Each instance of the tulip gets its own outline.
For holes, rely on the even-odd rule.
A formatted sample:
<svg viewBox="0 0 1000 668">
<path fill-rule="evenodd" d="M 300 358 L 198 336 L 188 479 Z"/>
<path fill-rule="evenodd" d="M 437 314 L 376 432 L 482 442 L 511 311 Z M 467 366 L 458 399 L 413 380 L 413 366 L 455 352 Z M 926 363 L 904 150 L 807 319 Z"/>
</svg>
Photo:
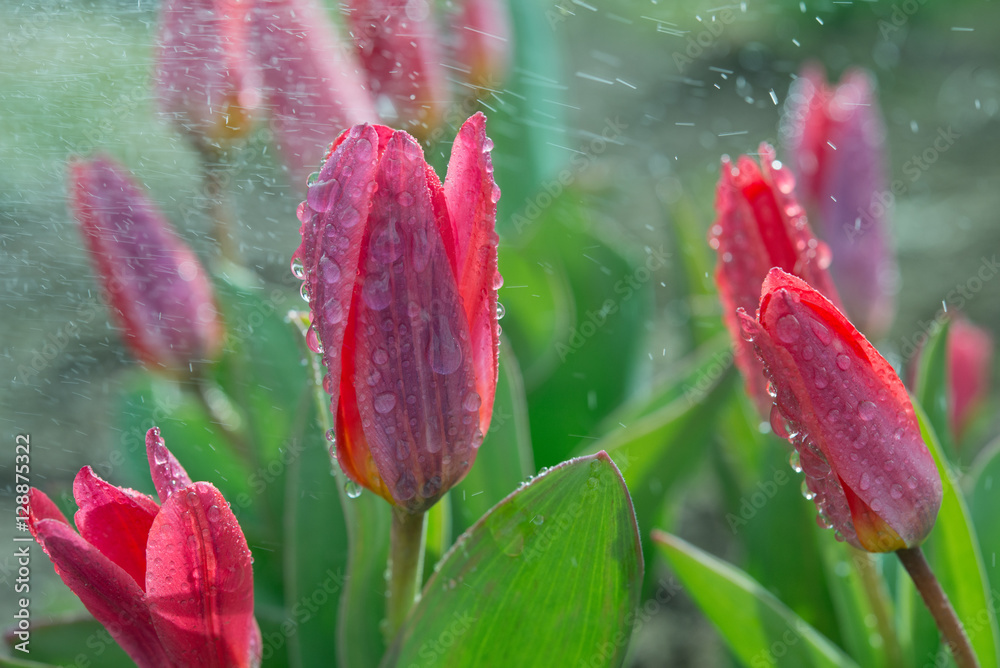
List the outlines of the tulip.
<svg viewBox="0 0 1000 668">
<path fill-rule="evenodd" d="M 746 336 L 752 341 L 776 395 L 771 422 L 776 432 L 793 442 L 809 491 L 818 507 L 820 524 L 834 527 L 840 536 L 856 547 L 876 553 L 917 547 L 932 529 L 942 498 L 942 485 L 934 460 L 922 438 L 907 391 L 893 369 L 832 302 L 802 280 L 775 267 L 764 282 L 756 320 L 741 308 L 738 313 Z"/>
<path fill-rule="evenodd" d="M 195 255 L 176 235 L 142 190 L 127 175 L 124 168 L 106 156 L 73 162 L 69 167 L 72 206 L 96 272 L 102 282 L 111 310 L 123 332 L 125 342 L 135 356 L 150 369 L 175 374 L 190 373 L 194 365 L 217 354 L 222 345 L 223 330 L 207 275 Z"/>
<path fill-rule="evenodd" d="M 219 147 L 247 134 L 252 126 L 252 115 L 259 102 L 259 72 L 248 55 L 249 24 L 248 20 L 251 3 L 238 0 L 165 0 L 161 8 L 159 42 L 155 75 L 161 110 L 203 151 Z"/>
<path fill-rule="evenodd" d="M 293 182 L 303 181 L 316 167 L 324 156 L 331 134 L 361 122 L 375 122 L 377 118 L 371 95 L 365 88 L 365 76 L 354 54 L 346 50 L 324 8 L 314 0 L 258 0 L 253 15 L 253 39 L 255 56 L 262 69 L 266 101 L 281 154 L 289 168 Z"/>
<path fill-rule="evenodd" d="M 463 0 L 459 11 L 452 20 L 452 29 L 458 43 L 457 58 L 468 70 L 467 79 L 473 87 L 494 87 L 505 77 L 510 65 L 512 32 L 506 5 L 498 0 Z"/>
<path fill-rule="evenodd" d="M 950 421 L 952 433 L 956 443 L 960 441 L 975 412 L 988 393 L 993 353 L 993 340 L 988 332 L 974 325 L 965 318 L 956 318 L 950 326 L 947 344 L 947 365 L 949 377 L 950 401 Z"/>
<path fill-rule="evenodd" d="M 367 124 L 355 126 L 335 141 L 316 181 L 309 186 L 307 199 L 299 207 L 302 241 L 293 258 L 293 272 L 303 280 L 312 315 L 310 339 L 315 350 L 322 352 L 327 371 L 324 383 L 336 421 L 336 458 L 347 476 L 402 509 L 416 514 L 428 508 L 467 473 L 490 422 L 498 370 L 497 290 L 502 282 L 497 267 L 496 203 L 500 194 L 494 180 L 484 116 L 479 112 L 464 124 L 455 139 L 444 186 L 425 161 L 418 142 L 405 132 Z"/>
<path fill-rule="evenodd" d="M 378 101 L 380 112 L 386 107 L 383 116 L 405 126 L 414 134 L 425 137 L 442 121 L 449 98 L 432 8 L 431 0 L 351 0 L 347 17 L 360 60 L 368 76 L 369 88 Z"/>
<path fill-rule="evenodd" d="M 812 218 L 820 237 L 830 245 L 833 258 L 830 269 L 847 313 L 870 336 L 880 335 L 888 329 L 894 309 L 895 262 L 890 247 L 888 224 L 893 194 L 886 188 L 885 133 L 871 76 L 860 70 L 848 71 L 837 86 L 827 86 L 822 67 L 808 65 L 792 86 L 785 109 L 782 130 L 790 149 L 793 167 L 799 177 L 799 192 Z"/>
<path fill-rule="evenodd" d="M 829 248 L 813 236 L 804 213 L 793 195 L 794 179 L 786 167 L 776 160 L 774 149 L 765 143 L 760 148 L 761 168 L 749 156 L 742 156 L 735 166 L 724 156 L 716 194 L 717 220 L 710 231 L 709 243 L 718 253 L 715 280 L 723 307 L 723 318 L 735 344 L 735 362 L 745 381 L 747 391 L 762 415 L 767 415 L 771 405 L 761 367 L 751 345 L 742 338 L 737 308 L 754 311 L 758 303 L 761 285 L 771 267 L 779 267 L 802 278 L 819 290 L 835 303 L 839 303 L 832 280 L 826 270 L 830 260 Z"/>
<path fill-rule="evenodd" d="M 29 491 L 29 530 L 53 563 L 60 577 L 140 668 L 233 667 L 259 666 L 262 647 L 260 631 L 253 616 L 253 581 L 251 554 L 237 520 L 220 492 L 208 482 L 193 482 L 167 448 L 156 427 L 147 433 L 146 444 L 152 479 L 160 501 L 134 490 L 113 486 L 96 476 L 89 466 L 81 469 L 74 482 L 73 493 L 79 508 L 74 517 L 78 534 L 47 495 L 34 488 Z"/>
</svg>

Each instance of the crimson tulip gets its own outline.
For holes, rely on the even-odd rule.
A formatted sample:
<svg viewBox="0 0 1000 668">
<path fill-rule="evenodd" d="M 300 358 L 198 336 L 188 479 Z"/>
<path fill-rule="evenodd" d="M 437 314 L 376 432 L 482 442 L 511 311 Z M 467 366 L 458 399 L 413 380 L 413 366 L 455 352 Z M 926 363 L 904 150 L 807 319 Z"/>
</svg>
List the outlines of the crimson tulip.
<svg viewBox="0 0 1000 668">
<path fill-rule="evenodd" d="M 299 208 L 302 242 L 293 258 L 293 271 L 303 280 L 312 315 L 311 344 L 322 353 L 327 372 L 324 383 L 336 421 L 336 456 L 347 477 L 414 514 L 429 507 L 467 474 L 490 423 L 498 369 L 497 291 L 502 281 L 497 269 L 496 203 L 500 194 L 494 180 L 484 116 L 479 112 L 463 124 L 455 139 L 444 185 L 425 161 L 418 142 L 405 132 L 367 124 L 355 126 L 334 141 L 324 165 Z"/>
<path fill-rule="evenodd" d="M 793 195 L 794 179 L 787 167 L 776 160 L 774 148 L 766 144 L 760 144 L 760 167 L 748 156 L 741 156 L 734 166 L 728 157 L 723 158 L 715 205 L 717 218 L 710 232 L 709 243 L 718 253 L 715 280 L 723 307 L 723 318 L 735 344 L 735 362 L 744 379 L 747 391 L 762 415 L 767 415 L 771 403 L 761 371 L 761 366 L 750 344 L 743 340 L 736 309 L 741 308 L 752 312 L 758 304 L 761 285 L 772 267 L 778 267 L 804 279 L 835 303 L 839 303 L 835 288 L 827 270 L 830 260 L 829 248 L 813 235 L 804 212 Z"/>
<path fill-rule="evenodd" d="M 791 162 L 798 176 L 798 192 L 810 213 L 819 235 L 832 249 L 831 272 L 848 315 L 870 336 L 885 333 L 891 321 L 894 305 L 895 260 L 891 250 L 888 226 L 893 196 L 887 187 L 885 128 L 879 113 L 877 98 L 871 76 L 861 70 L 849 70 L 835 86 L 827 85 L 822 67 L 812 65 L 805 68 L 790 90 L 783 118 L 782 131 L 790 148 Z"/>
<path fill-rule="evenodd" d="M 319 164 L 329 143 L 330 134 L 358 123 L 377 121 L 374 103 L 366 87 L 365 76 L 354 54 L 346 49 L 324 7 L 315 0 L 258 0 L 253 11 L 253 40 L 255 57 L 262 70 L 265 96 L 273 128 L 281 154 L 289 168 L 293 182 L 304 180 Z"/>
<path fill-rule="evenodd" d="M 384 118 L 392 118 L 416 135 L 425 136 L 442 121 L 449 96 L 433 11 L 433 3 L 428 0 L 349 0 L 347 17 L 360 60 L 368 76 L 368 86 L 379 103 L 378 107 Z"/>
<path fill-rule="evenodd" d="M 207 275 L 194 253 L 178 238 L 162 215 L 121 165 L 106 157 L 73 162 L 69 168 L 72 205 L 96 272 L 102 283 L 112 311 L 123 332 L 125 342 L 136 357 L 151 369 L 176 374 L 190 373 L 192 366 L 217 354 L 221 347 L 224 333 Z"/>
<path fill-rule="evenodd" d="M 740 308 L 739 315 L 744 332 L 756 349 L 775 393 L 771 420 L 776 432 L 790 440 L 796 449 L 809 492 L 818 506 L 820 523 L 832 526 L 853 546 L 877 553 L 918 546 L 932 529 L 942 498 L 942 485 L 933 457 L 925 445 L 907 391 L 893 369 L 829 299 L 800 279 L 774 267 L 764 281 L 756 320 Z"/>
<path fill-rule="evenodd" d="M 208 482 L 192 482 L 154 427 L 147 433 L 146 444 L 152 479 L 160 501 L 134 490 L 113 486 L 96 476 L 89 466 L 81 469 L 74 482 L 74 496 L 79 507 L 74 517 L 79 534 L 45 493 L 33 488 L 29 493 L 29 530 L 52 561 L 59 576 L 140 668 L 179 668 L 188 667 L 239 668 L 260 665 L 262 646 L 260 631 L 253 615 L 253 579 L 251 554 L 237 520 L 220 492 Z"/>
<path fill-rule="evenodd" d="M 155 74 L 161 109 L 203 150 L 217 147 L 248 133 L 252 124 L 252 115 L 260 101 L 260 73 L 249 55 L 249 13 L 252 3 L 238 0 L 165 0 L 160 11 L 160 32 Z"/>
</svg>

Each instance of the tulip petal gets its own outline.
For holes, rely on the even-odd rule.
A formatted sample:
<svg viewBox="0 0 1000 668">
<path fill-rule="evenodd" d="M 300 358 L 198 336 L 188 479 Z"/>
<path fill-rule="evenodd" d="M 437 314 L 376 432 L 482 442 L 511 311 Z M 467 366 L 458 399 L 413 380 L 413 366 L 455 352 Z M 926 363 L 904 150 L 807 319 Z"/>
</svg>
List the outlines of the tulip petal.
<svg viewBox="0 0 1000 668">
<path fill-rule="evenodd" d="M 167 448 L 158 428 L 154 427 L 147 432 L 146 439 L 147 457 L 153 482 L 161 503 L 165 503 L 168 498 L 175 492 L 191 484 L 191 479 L 179 462 Z"/>
<path fill-rule="evenodd" d="M 80 599 L 86 608 L 108 631 L 125 652 L 142 668 L 172 668 L 173 664 L 165 655 L 150 618 L 150 614 L 145 604 L 142 590 L 132 576 L 75 533 L 69 525 L 56 519 L 37 520 L 34 529 L 36 538 L 52 561 L 56 571 L 64 582 Z"/>
<path fill-rule="evenodd" d="M 374 104 L 364 84 L 364 75 L 355 57 L 347 51 L 323 7 L 314 0 L 258 0 L 254 11 L 254 47 L 263 71 L 265 89 L 273 126 L 281 152 L 292 173 L 293 184 L 301 182 L 315 169 L 323 155 L 331 134 L 358 123 L 377 121 Z"/>
<path fill-rule="evenodd" d="M 795 277 L 773 268 L 764 283 L 756 328 L 743 318 L 777 392 L 776 405 L 797 434 L 796 447 L 801 453 L 806 446 L 823 458 L 844 488 L 844 500 L 850 502 L 853 496 L 861 502 L 848 504 L 853 515 L 860 516 L 863 503 L 910 548 L 920 543 L 932 527 L 941 499 L 941 484 L 934 461 L 922 439 L 906 390 L 889 364 L 825 297 Z M 856 526 L 860 547 L 875 550 L 866 537 L 888 535 L 875 522 Z M 830 512 L 843 513 L 840 500 Z M 835 525 L 843 518 L 829 516 Z"/>
<path fill-rule="evenodd" d="M 147 552 L 147 597 L 153 624 L 167 654 L 176 665 L 228 668 L 255 665 L 254 644 L 259 648 L 259 635 L 253 615 L 253 580 L 250 551 L 237 521 L 221 493 L 209 483 L 197 482 L 173 494 L 165 501 L 150 530 Z"/>
<path fill-rule="evenodd" d="M 481 399 L 480 428 L 484 434 L 488 431 L 492 413 L 498 370 L 499 329 L 497 321 L 497 290 L 502 282 L 497 265 L 496 209 L 500 191 L 494 180 L 490 151 L 493 145 L 485 130 L 486 117 L 480 111 L 465 122 L 456 137 L 452 150 L 444 190 L 455 238 L 457 273 L 460 291 L 470 327 L 477 391 Z"/>
<path fill-rule="evenodd" d="M 28 519 L 29 527 L 34 535 L 33 523 L 46 519 L 52 519 L 61 521 L 65 524 L 70 524 L 65 516 L 55 503 L 43 492 L 35 488 L 29 489 L 29 499 L 28 508 L 29 512 Z"/>
<path fill-rule="evenodd" d="M 81 469 L 74 481 L 73 490 L 79 509 L 75 514 L 74 519 L 81 536 L 89 543 L 134 578 L 140 588 L 145 588 L 146 558 L 146 542 L 149 530 L 159 508 L 153 499 L 136 491 L 115 487 L 96 476 L 88 465 Z"/>
<path fill-rule="evenodd" d="M 347 447 L 360 449 L 366 442 L 380 477 L 395 503 L 414 510 L 428 507 L 466 474 L 482 437 L 478 427 L 481 398 L 476 390 L 469 329 L 452 266 L 441 239 L 432 196 L 434 181 L 429 181 L 421 148 L 406 133 L 396 132 L 388 143 L 378 169 L 369 227 L 363 240 L 359 284 L 352 309 L 352 320 L 356 317 L 354 368 L 342 379 L 342 392 L 355 395 L 358 421 L 345 420 L 346 443 L 338 443 L 338 452 Z"/>
</svg>

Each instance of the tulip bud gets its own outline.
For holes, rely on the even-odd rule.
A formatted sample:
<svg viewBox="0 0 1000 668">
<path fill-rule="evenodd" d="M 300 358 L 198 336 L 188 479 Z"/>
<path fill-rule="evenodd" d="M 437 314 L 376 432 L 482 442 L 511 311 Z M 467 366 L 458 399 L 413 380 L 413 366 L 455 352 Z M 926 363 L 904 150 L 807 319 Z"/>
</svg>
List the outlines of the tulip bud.
<svg viewBox="0 0 1000 668">
<path fill-rule="evenodd" d="M 325 154 L 331 134 L 362 122 L 375 122 L 377 118 L 371 96 L 365 88 L 365 76 L 353 53 L 347 50 L 322 6 L 314 0 L 258 0 L 253 13 L 253 42 L 256 59 L 262 68 L 266 100 L 279 149 L 291 173 L 292 182 L 302 182 L 315 169 Z"/>
<path fill-rule="evenodd" d="M 209 483 L 191 481 L 154 428 L 148 432 L 146 442 L 151 471 L 162 505 L 135 490 L 111 486 L 84 466 L 74 481 L 74 496 L 79 507 L 74 517 L 78 534 L 46 494 L 34 488 L 29 491 L 28 527 L 51 561 L 60 577 L 140 668 L 168 668 L 172 666 L 212 666 L 220 668 L 249 668 L 260 664 L 262 645 L 260 631 L 253 615 L 253 577 L 250 552 L 237 520 L 219 491 Z"/>
<path fill-rule="evenodd" d="M 161 8 L 159 44 L 155 74 L 161 109 L 183 130 L 202 151 L 212 149 L 246 135 L 252 126 L 252 115 L 259 102 L 259 72 L 248 55 L 249 17 L 251 2 L 240 0 L 165 0 Z"/>
<path fill-rule="evenodd" d="M 452 29 L 457 42 L 457 60 L 468 69 L 467 81 L 474 87 L 494 87 L 504 79 L 510 65 L 512 32 L 506 4 L 498 0 L 463 0 L 459 11 L 452 19 Z"/>
<path fill-rule="evenodd" d="M 324 383 L 336 421 L 336 457 L 347 477 L 411 512 L 425 510 L 465 476 L 489 427 L 497 378 L 498 327 L 496 292 L 502 282 L 497 267 L 495 220 L 499 190 L 494 182 L 484 115 L 476 114 L 463 125 L 455 140 L 444 186 L 425 161 L 418 142 L 406 133 L 381 126 L 359 125 L 339 136 L 300 209 L 302 243 L 293 258 L 293 272 L 303 280 L 313 319 L 308 338 L 328 368 Z"/>
<path fill-rule="evenodd" d="M 428 0 L 350 0 L 348 20 L 361 62 L 368 75 L 368 86 L 375 97 L 382 117 L 406 128 L 416 136 L 425 137 L 441 123 L 449 97 L 433 14 L 433 3 Z"/>
<path fill-rule="evenodd" d="M 952 432 L 956 443 L 960 441 L 976 409 L 988 394 L 993 353 L 993 342 L 989 332 L 974 325 L 966 319 L 959 317 L 953 321 L 948 332 L 947 351 L 947 362 L 950 396 L 950 420 Z"/>
<path fill-rule="evenodd" d="M 861 70 L 848 71 L 838 86 L 827 86 L 821 66 L 807 66 L 791 88 L 784 113 L 782 132 L 790 149 L 793 166 L 799 177 L 799 193 L 811 215 L 819 236 L 831 246 L 833 259 L 830 269 L 846 311 L 870 337 L 880 335 L 888 329 L 893 314 L 896 267 L 890 246 L 888 227 L 893 193 L 886 188 L 885 133 L 871 77 Z"/>
<path fill-rule="evenodd" d="M 779 267 L 813 284 L 834 303 L 838 303 L 836 291 L 826 269 L 830 262 L 829 248 L 812 234 L 806 216 L 793 195 L 794 179 L 786 167 L 776 160 L 774 149 L 765 143 L 760 148 L 761 168 L 749 156 L 742 156 L 735 166 L 724 156 L 716 194 L 716 221 L 710 231 L 709 245 L 718 252 L 715 280 L 723 307 L 723 317 L 735 345 L 735 363 L 743 375 L 747 391 L 762 415 L 767 415 L 771 404 L 759 363 L 751 345 L 742 338 L 737 308 L 753 311 L 758 304 L 761 285 L 771 267 Z"/>
<path fill-rule="evenodd" d="M 764 282 L 756 321 L 741 308 L 738 313 L 745 333 L 753 343 L 776 394 L 771 421 L 776 433 L 792 441 L 809 491 L 819 510 L 819 524 L 834 527 L 842 538 L 858 548 L 878 553 L 918 546 L 932 529 L 942 498 L 942 485 L 933 457 L 923 441 L 911 402 L 903 385 L 890 365 L 827 298 L 798 278 L 775 267 Z"/>
<path fill-rule="evenodd" d="M 135 356 L 150 369 L 172 373 L 189 373 L 191 366 L 217 354 L 222 344 L 223 330 L 206 273 L 192 251 L 179 240 L 166 221 L 140 188 L 127 176 L 123 167 L 106 157 L 73 162 L 69 167 L 72 206 L 96 272 L 102 282 L 110 308 L 123 332 L 125 342 Z"/>
</svg>

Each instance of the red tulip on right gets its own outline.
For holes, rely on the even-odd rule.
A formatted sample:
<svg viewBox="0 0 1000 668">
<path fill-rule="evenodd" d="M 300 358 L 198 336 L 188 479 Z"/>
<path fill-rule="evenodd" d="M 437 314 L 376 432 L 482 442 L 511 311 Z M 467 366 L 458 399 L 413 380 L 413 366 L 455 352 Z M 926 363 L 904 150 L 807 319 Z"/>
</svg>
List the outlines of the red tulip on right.
<svg viewBox="0 0 1000 668">
<path fill-rule="evenodd" d="M 976 409 L 988 393 L 993 354 L 993 342 L 989 332 L 960 317 L 952 323 L 948 334 L 947 351 L 947 362 L 949 378 L 950 404 L 950 418 L 952 433 L 956 441 L 960 441 L 974 414 Z"/>
<path fill-rule="evenodd" d="M 853 546 L 872 552 L 886 552 L 919 546 L 933 527 L 942 498 L 942 484 L 933 458 L 922 438 L 912 405 L 903 384 L 890 365 L 828 299 L 800 279 L 774 267 L 764 282 L 756 320 L 740 308 L 739 315 L 744 332 L 752 341 L 776 394 L 771 424 L 796 447 L 808 488 L 819 510 L 821 524 L 831 525 Z"/>
</svg>

